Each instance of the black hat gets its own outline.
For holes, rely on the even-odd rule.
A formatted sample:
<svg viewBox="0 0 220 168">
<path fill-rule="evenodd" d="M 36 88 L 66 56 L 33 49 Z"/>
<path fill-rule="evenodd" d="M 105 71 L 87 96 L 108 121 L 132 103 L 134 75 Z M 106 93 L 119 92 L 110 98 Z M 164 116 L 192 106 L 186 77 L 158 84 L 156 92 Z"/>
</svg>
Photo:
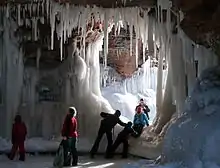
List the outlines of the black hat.
<svg viewBox="0 0 220 168">
<path fill-rule="evenodd" d="M 121 113 L 120 110 L 116 110 L 115 113 L 115 115 L 119 117 L 120 115 L 121 117 Z"/>
</svg>

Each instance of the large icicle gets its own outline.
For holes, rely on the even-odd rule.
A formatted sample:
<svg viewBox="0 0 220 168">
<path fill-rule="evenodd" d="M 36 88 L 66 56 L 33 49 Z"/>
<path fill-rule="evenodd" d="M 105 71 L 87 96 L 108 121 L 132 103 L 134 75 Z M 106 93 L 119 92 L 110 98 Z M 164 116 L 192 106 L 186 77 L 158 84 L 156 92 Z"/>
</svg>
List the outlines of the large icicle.
<svg viewBox="0 0 220 168">
<path fill-rule="evenodd" d="M 109 27 L 108 23 L 109 17 L 107 9 L 104 14 L 105 15 L 104 18 L 105 16 L 104 25 L 104 65 L 105 69 L 107 66 L 107 62 L 108 48 L 108 25 Z"/>
</svg>

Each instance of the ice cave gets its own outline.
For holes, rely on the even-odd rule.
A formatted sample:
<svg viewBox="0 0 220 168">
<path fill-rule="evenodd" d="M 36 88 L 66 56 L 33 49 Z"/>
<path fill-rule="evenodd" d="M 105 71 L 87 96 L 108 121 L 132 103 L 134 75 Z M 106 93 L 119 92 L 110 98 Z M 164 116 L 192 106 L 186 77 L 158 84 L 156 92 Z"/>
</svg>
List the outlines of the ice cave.
<svg viewBox="0 0 220 168">
<path fill-rule="evenodd" d="M 68 107 L 73 106 L 77 108 L 77 118 L 79 122 L 79 137 L 78 150 L 88 153 L 96 136 L 100 121 L 100 112 L 114 113 L 117 109 L 122 112 L 121 120 L 125 122 L 134 120 L 135 108 L 142 97 L 150 109 L 150 126 L 146 127 L 140 138 L 129 138 L 129 153 L 133 156 L 154 160 L 151 164 L 144 162 L 140 166 L 136 163 L 132 167 L 197 168 L 220 168 L 220 159 L 218 145 L 220 139 L 218 134 L 220 130 L 218 110 L 220 109 L 220 69 L 219 65 L 220 47 L 219 17 L 220 13 L 220 2 L 216 0 L 196 0 L 192 2 L 185 0 L 110 0 L 106 1 L 80 0 L 0 0 L 0 151 L 0 155 L 11 149 L 11 132 L 14 116 L 20 114 L 27 126 L 28 137 L 25 143 L 27 152 L 41 152 L 54 151 L 58 148 L 61 137 L 60 132 Z M 114 137 L 123 128 L 118 125 L 114 131 Z M 101 143 L 100 151 L 105 151 L 106 140 Z"/>
</svg>

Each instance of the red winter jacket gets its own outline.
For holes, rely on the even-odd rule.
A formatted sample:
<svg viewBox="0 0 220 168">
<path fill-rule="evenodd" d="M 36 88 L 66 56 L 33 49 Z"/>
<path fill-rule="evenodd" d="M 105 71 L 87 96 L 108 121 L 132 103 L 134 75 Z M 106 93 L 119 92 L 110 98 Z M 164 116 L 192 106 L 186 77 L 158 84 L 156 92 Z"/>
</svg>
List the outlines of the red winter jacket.
<svg viewBox="0 0 220 168">
<path fill-rule="evenodd" d="M 63 127 L 62 130 L 62 136 L 65 137 L 78 137 L 77 128 L 77 121 L 75 117 L 70 117 L 70 115 L 67 115 L 64 121 Z"/>
<path fill-rule="evenodd" d="M 13 124 L 12 131 L 12 144 L 19 143 L 23 143 L 25 141 L 26 137 L 27 131 L 25 123 L 21 122 L 16 122 Z"/>
</svg>

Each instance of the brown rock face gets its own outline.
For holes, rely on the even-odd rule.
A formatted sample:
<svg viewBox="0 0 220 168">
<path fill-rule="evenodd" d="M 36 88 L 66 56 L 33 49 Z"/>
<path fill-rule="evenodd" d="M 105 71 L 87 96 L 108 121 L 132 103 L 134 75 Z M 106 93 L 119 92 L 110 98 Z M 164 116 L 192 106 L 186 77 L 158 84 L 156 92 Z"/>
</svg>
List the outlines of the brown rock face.
<svg viewBox="0 0 220 168">
<path fill-rule="evenodd" d="M 125 77 L 130 77 L 135 71 L 137 69 L 136 64 L 136 43 L 134 38 L 133 40 L 132 51 L 132 55 L 130 55 L 130 38 L 128 33 L 121 31 L 121 34 L 118 36 L 114 36 L 111 32 L 109 39 L 109 46 L 108 63 L 111 67 L 115 68 L 116 71 L 120 74 Z M 143 63 L 142 56 L 143 56 L 142 47 L 141 41 L 138 41 L 138 63 L 139 65 Z"/>
<path fill-rule="evenodd" d="M 219 46 L 220 34 L 220 24 L 219 20 L 220 16 L 220 1 L 218 0 L 174 0 L 175 5 L 177 6 L 184 12 L 185 16 L 184 20 L 182 21 L 181 26 L 187 35 L 193 40 L 198 43 L 206 46 L 207 47 L 212 47 L 219 56 L 220 52 Z"/>
</svg>

